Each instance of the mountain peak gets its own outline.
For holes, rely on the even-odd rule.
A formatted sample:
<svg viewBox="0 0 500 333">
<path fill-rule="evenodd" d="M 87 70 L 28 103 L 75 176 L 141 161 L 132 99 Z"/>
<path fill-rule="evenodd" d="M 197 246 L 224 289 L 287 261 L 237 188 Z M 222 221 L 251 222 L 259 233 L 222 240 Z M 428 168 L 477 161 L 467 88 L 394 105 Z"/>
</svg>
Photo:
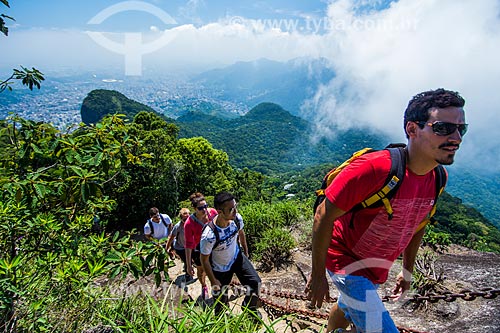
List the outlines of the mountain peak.
<svg viewBox="0 0 500 333">
<path fill-rule="evenodd" d="M 153 109 L 146 105 L 130 99 L 121 93 L 114 90 L 97 89 L 91 91 L 84 99 L 80 110 L 82 119 L 85 124 L 96 123 L 100 121 L 105 116 L 111 114 L 120 113 L 125 114 L 131 120 L 139 111 L 144 111 L 158 113 Z"/>
<path fill-rule="evenodd" d="M 254 107 L 243 116 L 246 120 L 261 121 L 277 121 L 277 120 L 281 121 L 285 120 L 289 118 L 296 118 L 287 111 L 277 104 L 269 102 L 264 102 L 259 104 Z"/>
</svg>

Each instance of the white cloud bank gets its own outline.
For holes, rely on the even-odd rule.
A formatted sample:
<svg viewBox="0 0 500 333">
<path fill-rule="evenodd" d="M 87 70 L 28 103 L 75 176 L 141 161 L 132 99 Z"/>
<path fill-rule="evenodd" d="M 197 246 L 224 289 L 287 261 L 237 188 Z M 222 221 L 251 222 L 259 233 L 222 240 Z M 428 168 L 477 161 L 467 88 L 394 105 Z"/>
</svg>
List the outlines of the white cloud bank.
<svg viewBox="0 0 500 333">
<path fill-rule="evenodd" d="M 360 123 L 369 125 L 392 135 L 394 141 L 405 142 L 402 126 L 402 115 L 410 98 L 418 92 L 441 87 L 460 92 L 466 100 L 466 116 L 471 128 L 463 140 L 462 148 L 457 157 L 457 164 L 471 163 L 500 172 L 500 136 L 497 129 L 500 101 L 500 66 L 498 61 L 500 54 L 500 2 L 493 0 L 465 1 L 442 0 L 400 1 L 383 11 L 367 14 L 361 17 L 354 15 L 353 1 L 343 0 L 329 6 L 328 17 L 333 22 L 346 22 L 350 28 L 340 31 L 332 30 L 325 38 L 325 42 L 331 46 L 331 60 L 338 75 L 329 85 L 319 90 L 315 100 L 315 110 L 317 123 L 339 122 L 344 126 Z"/>
<path fill-rule="evenodd" d="M 157 51 L 142 56 L 143 69 L 168 70 L 178 68 L 203 69 L 262 58 L 284 61 L 303 56 L 328 58 L 337 73 L 336 78 L 318 91 L 315 99 L 308 104 L 310 113 L 324 126 L 335 122 L 344 127 L 365 123 L 376 129 L 392 134 L 394 141 L 405 141 L 402 125 L 402 114 L 409 99 L 418 92 L 442 87 L 460 92 L 466 100 L 466 117 L 471 126 L 456 161 L 475 161 L 500 171 L 500 145 L 497 124 L 498 107 L 500 103 L 500 64 L 500 2 L 496 0 L 459 1 L 453 0 L 402 0 L 381 11 L 357 12 L 355 0 L 339 0 L 329 5 L 327 16 L 301 19 L 252 20 L 240 17 L 227 17 L 216 22 L 197 27 L 193 25 L 184 25 L 165 31 L 155 28 L 143 33 L 143 42 L 154 41 L 163 33 L 171 35 L 169 43 Z M 2 53 L 0 68 L 13 68 L 20 64 L 40 67 L 94 69 L 100 67 L 124 68 L 124 56 L 107 50 L 98 45 L 83 31 L 37 30 L 16 31 L 12 28 L 11 35 L 1 41 Z M 108 38 L 123 43 L 124 34 L 107 34 Z"/>
</svg>

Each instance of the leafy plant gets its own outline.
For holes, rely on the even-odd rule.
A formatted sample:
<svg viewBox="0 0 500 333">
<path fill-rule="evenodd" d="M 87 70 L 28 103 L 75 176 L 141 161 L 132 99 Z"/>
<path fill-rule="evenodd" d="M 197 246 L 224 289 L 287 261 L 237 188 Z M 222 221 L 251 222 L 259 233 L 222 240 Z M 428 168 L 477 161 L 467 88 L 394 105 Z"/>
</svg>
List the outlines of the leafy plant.
<svg viewBox="0 0 500 333">
<path fill-rule="evenodd" d="M 423 238 L 423 244 L 430 247 L 435 251 L 439 253 L 445 253 L 451 243 L 450 236 L 449 234 L 442 232 L 436 232 L 434 227 L 431 226 L 427 228 Z"/>
<path fill-rule="evenodd" d="M 255 245 L 256 249 L 254 254 L 255 258 L 259 263 L 262 270 L 268 272 L 274 268 L 279 269 L 291 263 L 292 251 L 296 244 L 294 239 L 287 230 L 277 227 L 272 227 L 265 230 L 260 240 Z"/>
</svg>

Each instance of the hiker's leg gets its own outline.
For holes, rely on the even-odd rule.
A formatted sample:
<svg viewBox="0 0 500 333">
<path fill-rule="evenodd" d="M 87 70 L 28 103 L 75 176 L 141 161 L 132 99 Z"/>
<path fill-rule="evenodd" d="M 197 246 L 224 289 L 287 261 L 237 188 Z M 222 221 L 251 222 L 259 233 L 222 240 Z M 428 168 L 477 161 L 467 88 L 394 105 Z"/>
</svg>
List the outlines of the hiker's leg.
<svg viewBox="0 0 500 333">
<path fill-rule="evenodd" d="M 343 328 L 343 329 L 347 328 L 350 323 L 345 317 L 345 315 L 343 311 L 339 308 L 337 303 L 335 303 L 332 307 L 330 311 L 328 321 L 327 332 L 333 331 L 335 329 L 339 328 Z"/>
<path fill-rule="evenodd" d="M 260 294 L 261 279 L 260 278 L 254 267 L 246 256 L 240 252 L 240 254 L 231 269 L 237 276 L 240 282 L 246 289 L 246 295 L 242 305 L 247 305 L 249 309 L 254 310 L 257 308 Z"/>
<path fill-rule="evenodd" d="M 206 275 L 201 264 L 200 257 L 200 252 L 196 250 L 192 252 L 192 258 L 194 263 L 195 263 L 197 275 L 199 281 L 202 287 L 202 291 L 207 288 L 206 281 Z"/>
<path fill-rule="evenodd" d="M 370 280 L 360 276 L 348 275 L 337 275 L 329 272 L 333 282 L 339 291 L 340 295 L 337 304 L 340 310 L 344 312 L 346 320 L 351 321 L 359 332 L 370 333 L 399 333 L 399 332 L 377 293 L 378 285 L 373 284 Z M 336 317 L 339 314 L 335 313 Z"/>
<path fill-rule="evenodd" d="M 176 250 L 178 249 L 175 250 L 177 254 L 183 263 L 183 270 L 187 275 L 187 271 L 186 256 L 185 251 L 184 249 L 180 250 Z"/>
<path fill-rule="evenodd" d="M 196 269 L 197 273 L 197 277 L 202 287 L 202 288 L 207 286 L 206 281 L 206 275 L 204 271 L 202 266 L 198 266 L 197 264 Z"/>
<path fill-rule="evenodd" d="M 225 308 L 228 304 L 228 291 L 230 283 L 232 279 L 233 274 L 231 271 L 223 272 L 213 271 L 215 277 L 221 284 L 221 290 L 215 290 L 212 287 L 212 293 L 214 300 L 215 307 L 214 310 L 215 314 L 217 315 L 224 311 Z"/>
</svg>

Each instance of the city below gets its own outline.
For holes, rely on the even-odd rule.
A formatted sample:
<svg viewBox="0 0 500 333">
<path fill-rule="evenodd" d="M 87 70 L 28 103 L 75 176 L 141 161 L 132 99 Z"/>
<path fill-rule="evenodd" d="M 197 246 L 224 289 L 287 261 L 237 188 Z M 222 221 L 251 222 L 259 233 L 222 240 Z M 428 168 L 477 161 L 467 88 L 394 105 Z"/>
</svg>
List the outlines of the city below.
<svg viewBox="0 0 500 333">
<path fill-rule="evenodd" d="M 193 82 L 186 78 L 173 77 L 150 78 L 136 77 L 112 78 L 89 73 L 75 76 L 47 77 L 42 83 L 41 89 L 31 91 L 17 83 L 13 87 L 12 91 L 7 90 L 0 94 L 0 119 L 4 119 L 10 114 L 17 114 L 23 118 L 51 123 L 60 129 L 64 129 L 81 122 L 80 110 L 83 100 L 89 92 L 95 89 L 117 90 L 129 98 L 149 106 L 158 112 L 175 119 L 187 110 L 196 110 L 214 108 L 225 111 L 226 113 L 245 114 L 251 107 L 237 101 L 223 100 L 223 91 L 213 87 L 207 87 L 202 84 Z"/>
</svg>

